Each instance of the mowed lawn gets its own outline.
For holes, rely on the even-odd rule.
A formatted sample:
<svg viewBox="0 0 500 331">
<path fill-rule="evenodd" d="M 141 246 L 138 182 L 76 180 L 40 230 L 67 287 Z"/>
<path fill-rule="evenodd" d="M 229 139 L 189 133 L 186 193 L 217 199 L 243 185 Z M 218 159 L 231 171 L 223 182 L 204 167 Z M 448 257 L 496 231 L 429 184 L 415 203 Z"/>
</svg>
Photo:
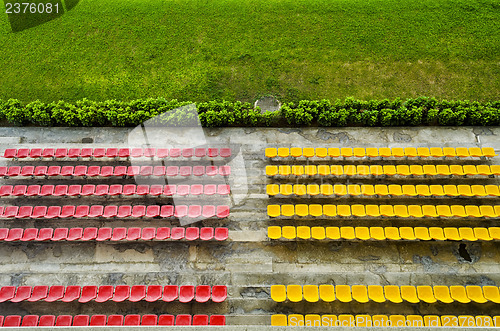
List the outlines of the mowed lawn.
<svg viewBox="0 0 500 331">
<path fill-rule="evenodd" d="M 497 0 L 119 0 L 82 0 L 75 8 L 54 20 L 24 31 L 12 33 L 5 13 L 0 20 L 0 99 L 17 98 L 25 102 L 37 99 L 50 101 L 62 99 L 72 101 L 86 97 L 93 100 L 161 97 L 195 101 L 218 100 L 254 101 L 256 97 L 273 94 L 285 100 L 355 97 L 361 99 L 427 96 L 448 99 L 491 100 L 500 98 L 500 4 Z"/>
</svg>

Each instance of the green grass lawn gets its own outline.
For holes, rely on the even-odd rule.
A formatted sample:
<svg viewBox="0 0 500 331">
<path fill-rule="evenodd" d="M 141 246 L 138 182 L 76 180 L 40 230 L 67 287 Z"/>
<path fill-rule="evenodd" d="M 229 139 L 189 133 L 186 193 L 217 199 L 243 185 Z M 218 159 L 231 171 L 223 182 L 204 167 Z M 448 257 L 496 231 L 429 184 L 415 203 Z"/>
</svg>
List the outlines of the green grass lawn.
<svg viewBox="0 0 500 331">
<path fill-rule="evenodd" d="M 73 9 L 56 19 L 33 28 L 12 33 L 5 13 L 0 20 L 0 98 L 17 98 L 23 101 L 39 100 L 48 101 L 63 99 L 71 101 L 86 97 L 94 100 L 155 97 L 176 98 L 180 100 L 203 101 L 215 99 L 251 101 L 260 96 L 270 94 L 278 95 L 284 100 L 355 97 L 361 99 L 427 96 L 450 99 L 491 100 L 500 98 L 500 5 L 499 0 L 119 0 L 82 0 Z"/>
</svg>

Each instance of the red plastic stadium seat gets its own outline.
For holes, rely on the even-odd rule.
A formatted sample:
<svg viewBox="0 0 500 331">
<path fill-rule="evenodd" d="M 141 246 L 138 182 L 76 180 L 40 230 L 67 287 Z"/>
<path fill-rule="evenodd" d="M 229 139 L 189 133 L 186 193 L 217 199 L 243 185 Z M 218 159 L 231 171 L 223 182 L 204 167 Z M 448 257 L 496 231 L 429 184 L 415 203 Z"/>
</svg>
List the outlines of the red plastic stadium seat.
<svg viewBox="0 0 500 331">
<path fill-rule="evenodd" d="M 40 285 L 38 286 L 34 286 L 30 298 L 27 299 L 27 301 L 32 302 L 34 302 L 45 299 L 47 297 L 48 293 L 49 287 L 44 285 Z"/>
<path fill-rule="evenodd" d="M 177 190 L 177 186 L 175 185 L 166 185 L 164 186 L 163 195 L 170 196 L 172 196 L 176 194 Z"/>
<path fill-rule="evenodd" d="M 193 318 L 192 325 L 200 325 L 205 326 L 203 325 L 208 325 L 209 319 L 208 315 L 204 315 L 198 314 L 199 315 L 194 315 Z"/>
<path fill-rule="evenodd" d="M 19 149 L 17 153 L 17 158 L 27 158 L 29 155 L 29 149 L 23 148 L 21 149 Z"/>
<path fill-rule="evenodd" d="M 144 155 L 145 157 L 149 157 L 150 158 L 155 156 L 156 154 L 156 149 L 154 148 L 145 148 L 144 151 Z"/>
<path fill-rule="evenodd" d="M 100 175 L 102 177 L 109 177 L 114 176 L 114 167 L 112 166 L 103 166 L 102 168 L 101 166 Z"/>
<path fill-rule="evenodd" d="M 81 239 L 83 235 L 83 228 L 78 228 L 70 228 L 68 232 L 66 240 L 71 241 L 73 241 Z"/>
<path fill-rule="evenodd" d="M 41 186 L 39 185 L 29 185 L 27 189 L 26 196 L 38 196 L 40 194 Z"/>
<path fill-rule="evenodd" d="M 48 176 L 59 176 L 61 173 L 61 167 L 59 166 L 49 166 L 47 173 Z"/>
<path fill-rule="evenodd" d="M 99 303 L 105 302 L 111 300 L 112 296 L 113 298 L 114 291 L 114 287 L 110 285 L 101 285 L 103 286 L 99 286 L 98 293 L 96 298 L 95 301 Z"/>
<path fill-rule="evenodd" d="M 218 171 L 218 167 L 214 166 L 207 166 L 205 172 L 207 176 L 213 176 L 217 175 Z"/>
<path fill-rule="evenodd" d="M 50 206 L 47 208 L 47 212 L 45 216 L 43 217 L 51 219 L 52 218 L 57 218 L 61 216 L 61 209 L 63 209 L 59 206 Z"/>
<path fill-rule="evenodd" d="M 123 186 L 119 184 L 114 184 L 109 186 L 109 191 L 108 195 L 111 196 L 117 196 L 122 194 L 122 192 Z"/>
<path fill-rule="evenodd" d="M 132 314 L 130 315 L 126 315 L 124 321 L 124 325 L 127 326 L 139 326 L 140 324 L 140 315 Z"/>
<path fill-rule="evenodd" d="M 123 186 L 122 196 L 123 195 L 127 196 L 131 195 L 134 195 L 136 191 L 136 185 L 131 184 L 127 184 Z"/>
<path fill-rule="evenodd" d="M 142 166 L 140 169 L 140 175 L 143 176 L 151 176 L 153 173 L 153 167 L 151 166 Z"/>
<path fill-rule="evenodd" d="M 160 217 L 165 218 L 172 217 L 174 213 L 174 206 L 172 205 L 163 205 L 162 207 L 161 205 Z"/>
<path fill-rule="evenodd" d="M 15 218 L 27 218 L 31 216 L 33 208 L 32 206 L 21 206 L 18 211 L 17 216 L 16 214 Z"/>
<path fill-rule="evenodd" d="M 189 195 L 190 187 L 190 185 L 177 185 L 177 195 L 182 196 L 184 196 Z"/>
<path fill-rule="evenodd" d="M 103 217 L 108 218 L 116 217 L 118 212 L 118 206 L 114 205 L 109 205 L 104 207 Z"/>
<path fill-rule="evenodd" d="M 114 158 L 119 156 L 119 152 L 118 148 L 107 148 L 106 153 L 106 157 L 110 158 Z"/>
<path fill-rule="evenodd" d="M 198 285 L 196 288 L 196 292 L 195 297 L 197 302 L 201 302 L 202 303 L 206 302 L 210 299 L 211 295 L 211 287 L 207 285 Z"/>
<path fill-rule="evenodd" d="M 81 206 L 77 206 L 75 210 L 75 218 L 83 218 L 88 216 L 90 209 L 90 207 L 85 205 L 79 205 Z"/>
<path fill-rule="evenodd" d="M 196 148 L 195 151 L 195 156 L 201 158 L 205 157 L 206 155 L 206 149 L 204 148 Z"/>
<path fill-rule="evenodd" d="M 37 228 L 27 228 L 26 230 L 25 228 L 22 238 L 19 240 L 24 241 L 32 241 L 36 239 L 37 238 L 38 230 Z"/>
<path fill-rule="evenodd" d="M 0 290 L 0 302 L 4 302 L 12 299 L 15 295 L 16 287 L 14 286 L 3 286 Z"/>
<path fill-rule="evenodd" d="M 96 177 L 100 175 L 100 166 L 89 166 L 87 170 L 86 176 L 89 177 Z"/>
<path fill-rule="evenodd" d="M 116 166 L 114 169 L 114 171 L 113 176 L 120 177 L 126 176 L 127 174 L 127 167 L 125 166 Z"/>
<path fill-rule="evenodd" d="M 217 186 L 212 184 L 209 184 L 204 186 L 204 194 L 207 195 L 214 195 L 217 191 Z"/>
<path fill-rule="evenodd" d="M 68 186 L 66 185 L 57 185 L 55 187 L 53 195 L 56 196 L 66 196 L 68 192 Z"/>
<path fill-rule="evenodd" d="M 119 206 L 118 209 L 117 217 L 119 218 L 123 218 L 130 217 L 132 212 L 132 206 L 128 205 L 122 205 L 124 206 Z"/>
<path fill-rule="evenodd" d="M 77 158 L 79 157 L 81 152 L 79 148 L 72 148 L 70 149 L 69 149 L 68 153 L 68 157 L 71 158 Z"/>
<path fill-rule="evenodd" d="M 183 149 L 182 150 L 182 156 L 185 158 L 189 158 L 193 157 L 194 153 L 194 149 L 192 148 L 185 148 Z"/>
<path fill-rule="evenodd" d="M 193 166 L 193 170 L 192 168 L 193 174 L 195 176 L 203 176 L 205 173 L 205 167 L 203 166 Z"/>
<path fill-rule="evenodd" d="M 202 210 L 202 206 L 198 205 L 190 205 L 188 209 L 188 217 L 192 218 L 196 218 L 201 216 Z"/>
<path fill-rule="evenodd" d="M 22 228 L 11 228 L 7 237 L 6 239 L 5 237 L 5 241 L 17 241 L 21 239 L 24 231 Z"/>
<path fill-rule="evenodd" d="M 0 228 L 0 241 L 3 240 L 4 240 L 8 237 L 9 229 L 7 228 Z"/>
<path fill-rule="evenodd" d="M 221 166 L 218 171 L 219 173 L 219 175 L 223 176 L 227 176 L 231 175 L 231 170 L 230 166 Z"/>
<path fill-rule="evenodd" d="M 132 211 L 132 217 L 137 218 L 144 217 L 145 215 L 146 210 L 146 206 L 142 205 L 135 205 L 137 206 L 133 206 Z"/>
<path fill-rule="evenodd" d="M 83 234 L 81 240 L 84 241 L 88 241 L 97 239 L 98 229 L 94 227 L 87 227 L 89 228 L 84 228 Z"/>
<path fill-rule="evenodd" d="M 93 149 L 91 148 L 82 148 L 80 154 L 81 157 L 84 158 L 89 158 L 91 157 L 93 153 Z"/>
<path fill-rule="evenodd" d="M 218 185 L 217 192 L 220 195 L 229 195 L 230 191 L 230 185 Z"/>
<path fill-rule="evenodd" d="M 177 299 L 178 297 L 178 286 L 176 285 L 165 285 L 163 291 L 163 295 L 162 300 L 166 302 L 171 302 Z"/>
<path fill-rule="evenodd" d="M 165 314 L 161 315 L 160 315 L 158 319 L 158 326 L 173 326 L 174 324 L 174 315 L 170 315 Z"/>
<path fill-rule="evenodd" d="M 19 327 L 21 323 L 21 316 L 17 315 L 10 315 L 5 317 L 3 325 L 5 327 Z"/>
<path fill-rule="evenodd" d="M 21 167 L 19 166 L 13 166 L 8 168 L 7 176 L 12 177 L 14 177 L 20 175 L 21 169 Z"/>
<path fill-rule="evenodd" d="M 80 195 L 82 190 L 82 186 L 80 185 L 70 185 L 68 191 L 68 196 L 78 196 Z"/>
<path fill-rule="evenodd" d="M 209 324 L 212 325 L 217 325 L 222 326 L 226 325 L 226 320 L 224 315 L 211 315 Z"/>
<path fill-rule="evenodd" d="M 212 158 L 218 156 L 218 149 L 216 148 L 208 148 L 208 156 Z"/>
<path fill-rule="evenodd" d="M 153 196 L 158 196 L 162 194 L 163 192 L 163 185 L 151 185 L 149 194 Z"/>
<path fill-rule="evenodd" d="M 66 289 L 64 296 L 61 300 L 63 302 L 71 302 L 78 299 L 80 296 L 81 291 L 81 287 L 79 286 L 67 286 Z"/>
<path fill-rule="evenodd" d="M 155 166 L 153 169 L 153 176 L 162 177 L 166 175 L 166 167 L 164 166 Z"/>
<path fill-rule="evenodd" d="M 212 301 L 218 303 L 225 301 L 227 297 L 227 286 L 223 285 L 214 285 L 212 288 Z"/>
<path fill-rule="evenodd" d="M 68 153 L 68 149 L 63 148 L 60 148 L 56 149 L 55 153 L 55 157 L 58 158 L 63 158 L 67 157 Z"/>
<path fill-rule="evenodd" d="M 143 300 L 146 296 L 146 289 L 147 289 L 146 285 L 133 285 L 131 288 L 130 292 L 130 296 L 129 301 L 132 302 L 137 302 Z"/>
<path fill-rule="evenodd" d="M 115 287 L 114 295 L 112 299 L 115 302 L 120 302 L 124 301 L 129 298 L 130 292 L 130 287 L 127 285 L 119 285 Z"/>
<path fill-rule="evenodd" d="M 51 228 L 43 228 L 39 230 L 38 233 L 36 240 L 39 241 L 47 241 L 52 239 L 53 235 L 53 229 Z"/>
<path fill-rule="evenodd" d="M 200 230 L 200 239 L 203 240 L 209 240 L 213 239 L 214 235 L 214 228 L 210 227 L 202 227 Z"/>
<path fill-rule="evenodd" d="M 119 157 L 122 158 L 128 158 L 130 155 L 130 149 L 128 148 L 120 148 L 118 154 Z"/>
<path fill-rule="evenodd" d="M 131 151 L 131 157 L 135 158 L 142 157 L 143 155 L 143 149 L 141 148 L 133 148 Z"/>
<path fill-rule="evenodd" d="M 101 184 L 96 186 L 94 195 L 99 196 L 104 196 L 108 195 L 109 190 L 109 186 L 107 185 Z"/>
<path fill-rule="evenodd" d="M 71 326 L 73 317 L 70 315 L 58 315 L 56 319 L 55 326 Z"/>
<path fill-rule="evenodd" d="M 182 166 L 179 168 L 179 172 L 181 176 L 191 176 L 192 171 L 192 167 L 190 166 Z"/>
<path fill-rule="evenodd" d="M 6 206 L 3 213 L 3 218 L 14 218 L 18 213 L 19 207 L 17 206 Z"/>
<path fill-rule="evenodd" d="M 223 241 L 228 239 L 228 228 L 221 227 L 217 227 L 215 230 L 215 234 L 214 235 L 215 239 L 219 241 Z"/>
<path fill-rule="evenodd" d="M 4 152 L 4 158 L 13 158 L 17 157 L 17 149 L 6 149 Z"/>
<path fill-rule="evenodd" d="M 162 296 L 162 286 L 160 285 L 149 285 L 147 289 L 147 294 L 145 298 L 145 301 L 150 302 L 154 302 L 160 300 Z"/>
<path fill-rule="evenodd" d="M 76 209 L 76 207 L 72 205 L 67 205 L 62 207 L 60 217 L 63 218 L 67 218 L 74 217 Z"/>
<path fill-rule="evenodd" d="M 196 227 L 187 227 L 185 233 L 185 239 L 190 241 L 199 239 L 200 233 L 200 229 Z"/>
<path fill-rule="evenodd" d="M 5 185 L 5 186 L 0 187 L 0 197 L 10 196 L 12 194 L 13 190 L 13 186 L 9 185 Z"/>
<path fill-rule="evenodd" d="M 40 196 L 52 196 L 54 193 L 55 186 L 53 185 L 44 185 L 41 187 Z"/>
<path fill-rule="evenodd" d="M 134 176 L 138 176 L 140 173 L 140 167 L 138 166 L 129 166 L 127 169 L 127 176 L 134 177 Z"/>
<path fill-rule="evenodd" d="M 224 218 L 228 216 L 229 214 L 229 206 L 217 206 L 217 217 L 220 218 Z"/>
<path fill-rule="evenodd" d="M 106 322 L 107 316 L 105 315 L 92 315 L 90 319 L 90 326 L 106 326 Z"/>
<path fill-rule="evenodd" d="M 193 300 L 195 296 L 195 287 L 191 285 L 183 285 L 179 287 L 179 300 L 181 303 L 185 303 L 189 302 Z"/>
<path fill-rule="evenodd" d="M 123 315 L 109 315 L 108 317 L 107 326 L 121 326 L 123 325 L 124 317 Z"/>
<path fill-rule="evenodd" d="M 170 228 L 166 227 L 160 227 L 156 229 L 156 239 L 159 240 L 164 240 L 170 238 Z"/>
<path fill-rule="evenodd" d="M 144 240 L 151 240 L 155 238 L 156 236 L 156 228 L 151 227 L 147 227 L 142 229 L 141 239 Z"/>
<path fill-rule="evenodd" d="M 142 326 L 156 326 L 158 322 L 158 318 L 157 315 L 151 315 L 147 314 L 142 316 L 141 323 Z"/>
<path fill-rule="evenodd" d="M 53 158 L 55 155 L 55 149 L 51 148 L 47 148 L 43 150 L 42 157 L 45 158 Z"/>
<path fill-rule="evenodd" d="M 63 166 L 61 169 L 60 175 L 65 176 L 73 176 L 74 172 L 74 167 L 72 166 Z"/>
<path fill-rule="evenodd" d="M 113 229 L 113 233 L 111 239 L 111 241 L 118 241 L 126 239 L 127 233 L 127 229 L 123 227 L 118 227 Z"/>
<path fill-rule="evenodd" d="M 220 151 L 220 156 L 224 158 L 227 158 L 231 156 L 231 148 L 221 148 Z"/>
<path fill-rule="evenodd" d="M 200 184 L 194 184 L 196 185 L 191 185 L 190 190 L 190 194 L 194 196 L 202 195 L 204 192 L 204 186 Z"/>
<path fill-rule="evenodd" d="M 211 218 L 215 216 L 216 212 L 216 207 L 212 205 L 204 205 L 203 208 L 202 213 L 203 217 L 207 218 Z"/>
<path fill-rule="evenodd" d="M 190 326 L 192 321 L 192 317 L 193 316 L 184 314 L 180 314 L 176 316 L 175 323 L 176 326 Z"/>
<path fill-rule="evenodd" d="M 131 228 L 128 228 L 126 240 L 129 241 L 138 240 L 141 236 L 141 228 L 135 227 Z"/>
<path fill-rule="evenodd" d="M 47 326 L 45 327 L 55 326 L 56 316 L 54 315 L 41 315 L 39 321 L 38 326 Z"/>
<path fill-rule="evenodd" d="M 181 149 L 179 148 L 171 148 L 169 153 L 171 158 L 177 158 L 181 156 Z"/>
<path fill-rule="evenodd" d="M 48 294 L 46 298 L 45 299 L 46 302 L 52 302 L 57 301 L 63 298 L 65 290 L 65 286 L 55 285 L 49 288 Z"/>
<path fill-rule="evenodd" d="M 160 216 L 160 206 L 156 205 L 149 205 L 148 207 L 147 205 L 146 216 L 146 217 L 151 218 L 157 217 Z"/>
<path fill-rule="evenodd" d="M 167 148 L 158 148 L 157 151 L 157 157 L 160 158 L 164 158 L 168 157 L 169 151 L 169 149 Z"/>
<path fill-rule="evenodd" d="M 74 316 L 72 325 L 75 326 L 88 326 L 90 318 L 89 315 L 77 315 L 75 316 Z"/>
<path fill-rule="evenodd" d="M 149 193 L 149 185 L 137 185 L 136 192 L 137 195 L 148 195 Z"/>
<path fill-rule="evenodd" d="M 179 167 L 175 166 L 168 166 L 166 169 L 166 175 L 170 177 L 177 176 L 179 172 Z"/>
<path fill-rule="evenodd" d="M 45 176 L 47 175 L 48 167 L 46 166 L 37 166 L 35 167 L 34 176 Z"/>
<path fill-rule="evenodd" d="M 35 167 L 33 166 L 25 166 L 21 168 L 21 172 L 20 175 L 26 177 L 32 176 L 34 175 L 34 171 Z"/>
<path fill-rule="evenodd" d="M 25 185 L 17 185 L 15 186 L 14 187 L 12 193 L 13 196 L 23 196 L 25 195 L 27 190 L 27 186 Z"/>
<path fill-rule="evenodd" d="M 93 152 L 93 157 L 96 158 L 101 158 L 105 156 L 106 154 L 106 149 L 104 148 L 95 148 Z"/>
<path fill-rule="evenodd" d="M 82 177 L 87 175 L 87 166 L 75 166 L 74 168 L 73 175 L 77 177 Z"/>
<path fill-rule="evenodd" d="M 90 196 L 94 195 L 96 187 L 95 185 L 87 184 L 85 185 L 83 185 L 80 196 Z"/>
<path fill-rule="evenodd" d="M 31 295 L 32 291 L 32 287 L 30 286 L 19 286 L 17 289 L 15 296 L 9 301 L 14 302 L 20 302 L 29 299 Z"/>
<path fill-rule="evenodd" d="M 104 206 L 100 205 L 93 205 L 92 207 L 91 205 L 89 212 L 88 217 L 94 218 L 102 216 L 104 211 Z"/>
<path fill-rule="evenodd" d="M 96 241 L 103 241 L 110 240 L 112 236 L 112 228 L 106 227 L 102 227 L 104 228 L 99 228 L 97 238 L 96 236 Z"/>
<path fill-rule="evenodd" d="M 7 167 L 3 166 L 1 166 L 0 169 L 0 176 L 2 177 L 7 175 L 8 169 Z"/>
<path fill-rule="evenodd" d="M 175 206 L 175 209 L 174 216 L 178 218 L 186 217 L 187 215 L 188 210 L 188 206 L 184 205 L 177 205 L 179 206 Z"/>
<path fill-rule="evenodd" d="M 91 285 L 86 285 L 88 286 L 83 286 L 81 294 L 81 296 L 78 301 L 78 302 L 82 303 L 86 303 L 89 302 L 97 297 L 97 286 Z"/>
</svg>

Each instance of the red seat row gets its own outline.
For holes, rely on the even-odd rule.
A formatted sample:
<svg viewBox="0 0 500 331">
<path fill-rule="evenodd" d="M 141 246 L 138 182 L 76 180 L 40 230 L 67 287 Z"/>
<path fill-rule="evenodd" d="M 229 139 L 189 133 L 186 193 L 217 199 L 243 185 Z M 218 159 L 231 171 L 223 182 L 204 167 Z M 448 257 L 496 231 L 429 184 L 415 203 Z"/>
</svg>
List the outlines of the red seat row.
<svg viewBox="0 0 500 331">
<path fill-rule="evenodd" d="M 131 177 L 138 176 L 174 177 L 179 175 L 185 177 L 193 175 L 196 176 L 204 176 L 202 175 L 213 176 L 217 175 L 224 176 L 229 176 L 231 173 L 231 166 L 165 166 L 89 166 L 13 166 L 9 167 L 3 166 L 0 167 L 0 177 L 14 177 L 18 176 L 31 177 L 51 177 L 55 176 L 78 177 L 122 177 L 127 176 Z"/>
<path fill-rule="evenodd" d="M 14 185 L 16 186 L 8 185 L 0 186 L 0 197 L 23 196 L 29 197 L 34 196 L 125 196 L 138 195 L 165 196 L 208 195 L 208 196 L 216 194 L 221 195 L 228 195 L 230 192 L 230 185 L 217 185 L 213 184 L 203 185 L 199 184 L 191 185 L 137 185 L 133 184 L 127 185 L 122 185 L 118 184 L 114 185 L 96 185 L 88 184 L 86 185 Z"/>
<path fill-rule="evenodd" d="M 231 148 L 178 148 L 124 148 L 59 148 L 35 148 L 31 149 L 23 148 L 18 149 L 6 149 L 4 153 L 4 158 L 16 158 L 20 159 L 27 158 L 32 158 L 36 159 L 43 158 L 128 158 L 151 157 L 164 158 L 169 157 L 174 158 L 183 157 L 187 158 L 196 157 L 202 158 L 207 156 L 211 158 L 220 157 L 226 158 L 231 156 Z"/>
<path fill-rule="evenodd" d="M 200 217 L 209 218 L 215 217 L 224 218 L 229 215 L 229 206 L 199 205 L 179 205 L 175 206 L 171 205 L 165 205 L 161 206 L 157 205 L 137 205 L 133 206 L 127 205 L 120 206 L 114 205 L 94 205 L 90 206 L 86 205 L 66 205 L 64 206 L 0 206 L 0 218 L 44 218 L 48 219 L 57 218 L 97 218 L 101 217 L 108 218 L 129 218 L 127 217 L 139 218 L 144 217 L 149 218 L 153 218 L 157 217 L 166 218 L 172 217 L 181 218 L 187 217 L 192 218 L 196 218 Z"/>
<path fill-rule="evenodd" d="M 120 285 L 116 286 L 108 285 L 96 286 L 92 285 L 84 286 L 68 286 L 56 285 L 50 286 L 40 285 L 35 287 L 27 286 L 3 286 L 0 290 L 0 302 L 20 302 L 24 301 L 33 302 L 40 301 L 53 302 L 57 301 L 68 302 L 77 301 L 81 303 L 86 303 L 92 301 L 100 303 L 108 301 L 121 302 L 127 300 L 131 302 L 138 302 L 144 300 L 148 302 L 154 302 L 158 301 L 171 302 L 177 300 L 182 303 L 187 303 L 194 300 L 201 303 L 207 302 L 211 300 L 216 303 L 224 302 L 227 297 L 227 287 L 224 285 L 200 285 L 196 286 L 190 285 L 168 285 L 164 286 L 160 285 Z"/>
<path fill-rule="evenodd" d="M 156 326 L 176 326 L 217 325 L 222 326 L 226 323 L 224 315 L 211 315 L 211 316 L 199 314 L 195 315 L 180 314 L 175 316 L 166 314 L 158 316 L 156 315 L 139 315 L 131 314 L 129 315 L 91 315 L 78 315 L 74 316 L 68 315 L 60 315 L 56 317 L 55 315 L 26 315 L 23 317 L 16 315 L 0 316 L 0 327 L 30 327 L 43 326 L 47 327 L 58 326 Z"/>
<path fill-rule="evenodd" d="M 154 227 L 140 228 L 135 227 L 127 229 L 123 227 L 111 228 L 107 227 L 99 228 L 94 227 L 82 228 L 43 228 L 39 229 L 35 228 L 14 228 L 10 229 L 4 228 L 0 228 L 0 241 L 5 241 L 9 242 L 14 241 L 89 241 L 93 240 L 100 241 L 121 241 L 150 240 L 180 240 L 184 239 L 189 241 L 198 240 L 206 241 L 211 240 L 223 241 L 228 239 L 228 229 L 221 227 L 214 228 L 210 227 L 201 227 L 203 228 L 191 227 L 185 228 L 181 227 L 167 228 L 169 227 L 152 228 Z"/>
</svg>

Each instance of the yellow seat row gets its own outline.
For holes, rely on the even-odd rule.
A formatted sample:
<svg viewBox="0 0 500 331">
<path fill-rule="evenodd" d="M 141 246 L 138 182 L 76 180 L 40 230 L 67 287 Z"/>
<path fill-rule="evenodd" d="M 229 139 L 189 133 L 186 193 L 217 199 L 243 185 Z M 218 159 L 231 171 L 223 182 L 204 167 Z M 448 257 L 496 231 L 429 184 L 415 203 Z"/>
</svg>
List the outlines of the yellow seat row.
<svg viewBox="0 0 500 331">
<path fill-rule="evenodd" d="M 317 204 L 300 204 L 294 205 L 290 204 L 276 205 L 272 204 L 267 207 L 268 216 L 273 218 L 280 217 L 291 217 L 295 216 L 304 217 L 378 217 L 382 216 L 387 217 L 399 217 L 406 218 L 411 217 L 415 218 L 426 217 L 472 217 L 477 218 L 481 217 L 494 218 L 500 217 L 500 205 L 483 205 L 479 206 L 471 205 L 422 205 L 363 205 L 359 204 L 349 205 L 337 205 L 327 204 L 323 205 Z"/>
<path fill-rule="evenodd" d="M 355 301 L 361 303 L 365 303 L 372 301 L 379 303 L 387 302 L 398 303 L 405 301 L 411 303 L 420 303 L 418 302 L 433 303 L 439 302 L 446 303 L 451 303 L 455 301 L 461 303 L 485 303 L 489 301 L 496 303 L 500 303 L 500 294 L 497 286 L 417 286 L 403 286 L 389 285 L 385 286 L 377 285 L 355 285 L 351 286 L 347 285 L 287 285 L 271 285 L 271 297 L 274 302 L 283 302 L 287 300 L 291 302 L 299 302 L 304 300 L 310 302 L 319 302 L 317 301 L 331 302 L 337 300 L 345 303 Z"/>
<path fill-rule="evenodd" d="M 266 191 L 269 196 L 283 195 L 284 196 L 316 196 L 320 195 L 325 196 L 346 196 L 344 195 L 374 197 L 375 196 L 384 197 L 388 196 L 397 197 L 401 196 L 412 197 L 448 196 L 455 197 L 459 196 L 472 197 L 500 197 L 500 189 L 498 185 L 394 185 L 344 185 L 338 184 L 334 185 L 326 184 L 319 185 L 315 184 L 310 184 L 306 185 L 302 184 L 270 184 L 266 186 Z"/>
<path fill-rule="evenodd" d="M 343 165 L 304 165 L 268 165 L 266 168 L 266 176 L 332 176 L 337 177 L 345 175 L 348 176 L 396 176 L 466 176 L 488 176 L 493 175 L 500 176 L 500 165 L 418 165 Z"/>
<path fill-rule="evenodd" d="M 338 240 L 342 239 L 349 240 L 448 240 L 460 241 L 461 240 L 474 241 L 483 241 L 500 240 L 500 227 L 457 227 L 389 227 L 323 227 L 319 226 L 315 227 L 303 226 L 270 226 L 268 229 L 268 237 L 271 239 L 295 239 Z"/>
<path fill-rule="evenodd" d="M 483 315 L 479 316 L 463 315 L 456 316 L 454 315 L 405 315 L 352 315 L 348 314 L 334 315 L 326 314 L 324 315 L 310 314 L 303 315 L 299 314 L 291 314 L 289 315 L 277 314 L 271 316 L 271 326 L 301 326 L 346 327 L 500 327 L 500 316 L 489 316 Z"/>
<path fill-rule="evenodd" d="M 280 157 L 285 158 L 290 157 L 308 157 L 306 158 L 317 157 L 322 158 L 329 157 L 333 158 L 344 157 L 419 157 L 423 158 L 430 157 L 440 158 L 445 157 L 493 157 L 497 155 L 492 147 L 487 147 L 483 148 L 475 147 L 468 148 L 464 147 L 459 147 L 455 148 L 447 147 L 442 148 L 438 147 L 428 148 L 424 147 L 418 148 L 411 147 L 401 148 L 400 147 L 390 148 L 385 147 L 381 148 L 307 148 L 294 147 L 290 148 L 265 148 L 265 156 L 269 158 Z"/>
</svg>

